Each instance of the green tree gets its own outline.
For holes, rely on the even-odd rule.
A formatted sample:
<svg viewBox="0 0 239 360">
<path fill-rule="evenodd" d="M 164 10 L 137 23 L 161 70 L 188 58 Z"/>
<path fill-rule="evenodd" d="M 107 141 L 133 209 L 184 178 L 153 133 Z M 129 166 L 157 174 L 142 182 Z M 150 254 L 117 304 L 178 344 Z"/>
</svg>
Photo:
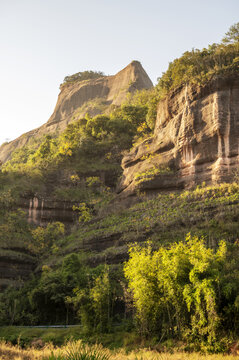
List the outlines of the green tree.
<svg viewBox="0 0 239 360">
<path fill-rule="evenodd" d="M 67 255 L 63 260 L 61 266 L 55 269 L 52 269 L 47 266 L 43 266 L 43 270 L 40 278 L 38 282 L 32 290 L 28 294 L 32 309 L 35 314 L 37 314 L 38 320 L 47 324 L 52 323 L 58 323 L 74 321 L 73 315 L 76 314 L 70 310 L 69 303 L 66 298 L 72 296 L 73 290 L 78 286 L 81 288 L 85 288 L 87 284 L 86 270 L 82 262 L 81 255 L 72 253 L 74 254 Z"/>
<path fill-rule="evenodd" d="M 226 44 L 238 43 L 239 41 L 239 22 L 237 23 L 236 23 L 230 27 L 228 32 L 227 32 L 222 40 L 223 43 Z"/>
<path fill-rule="evenodd" d="M 35 253 L 36 254 L 42 254 L 56 246 L 56 242 L 62 237 L 64 236 L 65 232 L 65 227 L 63 223 L 59 222 L 54 222 L 52 223 L 48 223 L 47 227 L 45 228 L 44 228 L 40 226 L 32 230 L 32 240 L 28 245 L 29 249 Z"/>
<path fill-rule="evenodd" d="M 161 248 L 157 251 L 153 252 L 150 246 L 146 248 L 141 248 L 137 246 L 131 248 L 129 261 L 125 264 L 124 271 L 129 284 L 129 288 L 132 292 L 133 297 L 141 330 L 145 334 L 156 332 L 162 337 L 167 336 L 174 336 L 190 338 L 195 340 L 199 339 L 202 344 L 206 343 L 210 348 L 215 350 L 219 327 L 222 320 L 218 306 L 220 299 L 220 276 L 223 276 L 223 267 L 226 260 L 226 245 L 223 241 L 216 252 L 206 247 L 203 239 L 199 239 L 188 235 L 185 242 L 181 242 L 171 245 L 169 249 Z"/>
<path fill-rule="evenodd" d="M 79 216 L 78 219 L 80 223 L 83 222 L 87 222 L 91 220 L 92 216 L 92 212 L 90 208 L 85 204 L 87 203 L 81 203 L 77 206 L 73 205 L 72 209 L 74 210 L 72 211 L 77 211 Z"/>
<path fill-rule="evenodd" d="M 94 284 L 90 291 L 90 296 L 92 300 L 95 314 L 95 328 L 101 333 L 110 329 L 110 325 L 111 291 L 110 281 L 109 274 L 109 267 L 105 266 L 104 272 L 95 278 Z"/>
</svg>

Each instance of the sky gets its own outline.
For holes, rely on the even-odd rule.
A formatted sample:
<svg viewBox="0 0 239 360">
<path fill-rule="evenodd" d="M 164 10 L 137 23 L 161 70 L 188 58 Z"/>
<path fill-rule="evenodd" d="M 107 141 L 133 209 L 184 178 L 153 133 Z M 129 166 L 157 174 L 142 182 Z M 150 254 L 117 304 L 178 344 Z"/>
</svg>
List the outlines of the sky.
<svg viewBox="0 0 239 360">
<path fill-rule="evenodd" d="M 139 60 L 155 85 L 158 77 L 168 68 L 168 63 L 192 48 L 201 48 L 206 47 L 210 44 L 220 42 L 224 35 L 232 25 L 239 21 L 239 0 L 163 0 L 4 0 L 0 0 L 0 144 L 13 139 L 25 132 L 34 129 L 47 121 L 54 109 L 59 91 L 59 85 L 67 75 L 86 70 L 93 70 L 102 71 L 106 74 L 113 75 L 129 64 L 133 60 Z"/>
</svg>

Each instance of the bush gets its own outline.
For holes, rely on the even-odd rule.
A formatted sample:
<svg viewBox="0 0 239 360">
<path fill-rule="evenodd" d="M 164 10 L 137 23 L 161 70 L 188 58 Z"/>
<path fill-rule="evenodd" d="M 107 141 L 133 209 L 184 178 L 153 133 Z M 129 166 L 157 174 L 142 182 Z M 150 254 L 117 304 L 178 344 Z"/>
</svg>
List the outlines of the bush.
<svg viewBox="0 0 239 360">
<path fill-rule="evenodd" d="M 238 266 L 234 263 L 234 270 L 225 270 L 228 265 L 228 250 L 225 242 L 221 242 L 216 252 L 206 247 L 204 240 L 188 235 L 186 241 L 171 245 L 169 249 L 161 247 L 158 251 L 153 252 L 151 247 L 141 248 L 137 245 L 130 248 L 130 259 L 124 266 L 125 275 L 129 282 L 129 288 L 132 293 L 137 313 L 137 319 L 140 326 L 140 331 L 145 335 L 156 333 L 163 337 L 177 337 L 200 343 L 201 348 L 213 351 L 221 351 L 223 346 L 220 342 L 220 333 L 225 316 L 225 312 L 236 319 L 238 296 L 237 298 L 238 282 L 231 279 L 231 273 L 238 274 Z"/>
<path fill-rule="evenodd" d="M 66 84 L 71 83 L 76 81 L 80 81 L 94 79 L 100 78 L 105 76 L 103 72 L 99 71 L 95 71 L 89 70 L 90 71 L 85 71 L 76 73 L 72 75 L 67 76 L 64 78 L 64 82 L 60 85 L 62 86 Z"/>
</svg>

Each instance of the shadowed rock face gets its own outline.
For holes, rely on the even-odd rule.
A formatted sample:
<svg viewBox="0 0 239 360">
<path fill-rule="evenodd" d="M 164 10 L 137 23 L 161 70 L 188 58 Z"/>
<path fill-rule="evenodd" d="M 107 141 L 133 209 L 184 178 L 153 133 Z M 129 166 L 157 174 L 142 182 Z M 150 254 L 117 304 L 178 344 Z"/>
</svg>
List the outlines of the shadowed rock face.
<svg viewBox="0 0 239 360">
<path fill-rule="evenodd" d="M 82 117 L 87 113 L 93 116 L 103 112 L 107 112 L 113 106 L 119 106 L 126 98 L 128 92 L 133 92 L 137 90 L 152 88 L 153 84 L 141 65 L 138 61 L 133 61 L 125 68 L 113 76 L 107 76 L 96 79 L 74 82 L 61 86 L 61 91 L 58 97 L 57 103 L 54 111 L 47 123 L 42 126 L 23 135 L 7 144 L 3 144 L 0 148 L 0 159 L 3 163 L 10 158 L 12 151 L 28 144 L 31 139 L 43 136 L 45 134 L 60 132 L 66 127 L 68 123 Z"/>
<path fill-rule="evenodd" d="M 46 226 L 50 222 L 59 221 L 63 223 L 67 226 L 72 224 L 73 222 L 77 220 L 77 215 L 72 209 L 73 205 L 77 205 L 79 203 L 67 201 L 59 201 L 53 200 L 49 198 L 43 198 L 35 196 L 31 198 L 21 198 L 18 203 L 18 206 L 26 212 L 27 216 L 28 222 L 40 226 Z"/>
<path fill-rule="evenodd" d="M 178 88 L 162 101 L 158 105 L 157 117 L 154 136 L 132 149 L 130 153 L 123 158 L 122 164 L 124 171 L 123 179 L 121 183 L 120 189 L 125 195 L 134 193 L 138 189 L 149 191 L 155 191 L 185 188 L 204 182 L 209 184 L 233 180 L 235 173 L 239 168 L 239 78 L 237 74 L 226 77 L 217 78 L 209 84 L 203 87 L 189 86 Z"/>
</svg>

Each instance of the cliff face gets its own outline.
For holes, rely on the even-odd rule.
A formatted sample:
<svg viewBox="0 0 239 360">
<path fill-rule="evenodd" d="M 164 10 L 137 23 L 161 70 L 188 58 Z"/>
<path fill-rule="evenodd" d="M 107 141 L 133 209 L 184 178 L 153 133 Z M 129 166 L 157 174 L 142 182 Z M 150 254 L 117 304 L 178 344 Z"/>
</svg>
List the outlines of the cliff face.
<svg viewBox="0 0 239 360">
<path fill-rule="evenodd" d="M 123 179 L 121 183 L 120 189 L 125 194 L 133 194 L 138 189 L 146 191 L 154 191 L 184 188 L 204 182 L 208 184 L 226 181 L 232 181 L 239 167 L 239 79 L 238 75 L 218 78 L 204 87 L 190 86 L 181 87 L 168 95 L 158 106 L 157 117 L 154 136 L 132 149 L 130 153 L 123 158 L 122 164 L 124 171 Z"/>
<path fill-rule="evenodd" d="M 119 106 L 126 98 L 128 92 L 133 92 L 137 90 L 152 88 L 153 84 L 139 62 L 134 61 L 114 76 L 107 76 L 92 80 L 78 81 L 61 86 L 61 91 L 58 97 L 57 103 L 54 111 L 47 123 L 42 126 L 23 135 L 9 143 L 5 144 L 0 147 L 0 159 L 3 163 L 10 158 L 12 151 L 28 144 L 31 139 L 39 137 L 45 134 L 49 134 L 62 131 L 70 122 L 82 117 L 87 113 L 93 116 L 103 112 L 109 111 L 112 106 Z"/>
<path fill-rule="evenodd" d="M 73 222 L 77 220 L 77 216 L 72 209 L 73 205 L 77 205 L 77 203 L 73 201 L 72 202 L 68 201 L 59 201 L 48 198 L 45 199 L 35 196 L 31 198 L 21 198 L 18 204 L 18 206 L 26 212 L 27 216 L 28 222 L 40 226 L 46 226 L 50 222 L 59 221 L 63 223 L 67 226 L 72 224 Z"/>
</svg>

